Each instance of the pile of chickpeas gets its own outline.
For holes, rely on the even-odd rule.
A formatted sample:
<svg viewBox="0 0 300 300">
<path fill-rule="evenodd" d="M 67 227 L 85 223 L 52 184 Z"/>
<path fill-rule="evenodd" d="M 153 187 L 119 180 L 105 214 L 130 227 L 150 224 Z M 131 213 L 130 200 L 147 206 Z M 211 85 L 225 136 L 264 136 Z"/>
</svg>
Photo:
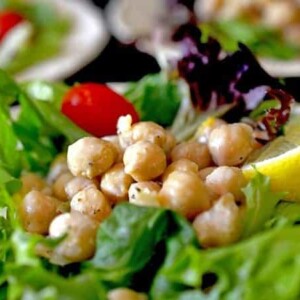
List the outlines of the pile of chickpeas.
<svg viewBox="0 0 300 300">
<path fill-rule="evenodd" d="M 22 174 L 23 187 L 20 192 L 21 198 L 19 207 L 20 215 L 24 228 L 29 232 L 55 237 L 66 237 L 48 255 L 52 261 L 61 264 L 83 261 L 93 256 L 95 250 L 96 230 L 111 213 L 114 206 L 126 201 L 135 205 L 161 207 L 176 211 L 191 222 L 203 247 L 215 247 L 229 244 L 239 240 L 245 203 L 242 190 L 247 184 L 240 167 L 252 151 L 257 147 L 251 127 L 243 123 L 228 124 L 221 120 L 216 119 L 206 122 L 193 140 L 177 143 L 173 135 L 167 130 L 154 122 L 141 122 L 132 124 L 132 118 L 128 115 L 119 118 L 116 135 L 101 138 L 85 137 L 70 145 L 66 154 L 60 154 L 52 164 L 46 179 L 32 173 Z"/>
</svg>

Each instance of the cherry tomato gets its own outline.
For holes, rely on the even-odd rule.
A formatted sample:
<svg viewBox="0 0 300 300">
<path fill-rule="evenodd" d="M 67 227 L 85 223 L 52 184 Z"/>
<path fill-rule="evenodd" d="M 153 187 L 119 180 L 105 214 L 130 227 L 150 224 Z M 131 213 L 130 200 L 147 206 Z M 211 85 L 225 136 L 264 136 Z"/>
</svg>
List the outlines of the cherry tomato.
<svg viewBox="0 0 300 300">
<path fill-rule="evenodd" d="M 64 115 L 65 115 L 81 128 L 90 133 L 98 137 L 116 134 L 116 129 L 117 121 L 120 116 L 129 114 L 132 116 L 133 122 L 137 122 L 139 118 L 134 106 L 123 97 L 105 85 L 94 83 L 86 83 L 77 85 L 70 89 L 68 93 L 64 97 L 61 110 Z"/>
<path fill-rule="evenodd" d="M 0 12 L 0 41 L 4 38 L 7 33 L 14 27 L 25 20 L 23 16 L 16 12 L 8 11 L 4 11 Z"/>
</svg>

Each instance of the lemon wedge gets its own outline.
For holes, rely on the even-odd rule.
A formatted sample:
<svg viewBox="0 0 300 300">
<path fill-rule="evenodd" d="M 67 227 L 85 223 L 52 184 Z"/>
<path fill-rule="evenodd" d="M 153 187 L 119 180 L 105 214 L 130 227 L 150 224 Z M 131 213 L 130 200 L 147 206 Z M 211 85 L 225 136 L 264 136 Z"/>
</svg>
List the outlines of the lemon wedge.
<svg viewBox="0 0 300 300">
<path fill-rule="evenodd" d="M 271 181 L 271 189 L 275 192 L 287 192 L 283 199 L 291 201 L 296 201 L 300 202 L 300 124 L 295 122 L 294 122 L 286 127 L 286 134 L 276 139 L 262 148 L 254 152 L 242 168 L 244 174 L 247 179 L 251 179 L 255 173 L 255 169 L 265 175 L 270 177 Z"/>
</svg>

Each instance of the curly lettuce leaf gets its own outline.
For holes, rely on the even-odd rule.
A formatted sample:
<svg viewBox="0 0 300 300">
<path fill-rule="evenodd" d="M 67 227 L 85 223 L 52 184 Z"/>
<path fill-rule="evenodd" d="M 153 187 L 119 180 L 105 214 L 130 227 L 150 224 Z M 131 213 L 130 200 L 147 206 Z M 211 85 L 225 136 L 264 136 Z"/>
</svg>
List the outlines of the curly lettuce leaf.
<svg viewBox="0 0 300 300">
<path fill-rule="evenodd" d="M 234 299 L 257 300 L 270 299 L 295 300 L 300 298 L 300 244 L 297 237 L 300 233 L 300 227 L 294 227 L 268 231 L 233 246 L 213 250 L 199 251 L 191 246 L 177 249 L 172 255 L 172 259 L 167 260 L 157 275 L 151 291 L 151 299 L 158 300 L 166 299 L 187 300 L 221 299 L 225 300 Z M 172 242 L 168 244 L 169 249 L 173 247 Z"/>
<path fill-rule="evenodd" d="M 130 84 L 124 95 L 136 108 L 142 121 L 153 121 L 162 125 L 167 126 L 171 125 L 178 111 L 181 101 L 181 94 L 176 82 L 167 78 L 166 74 L 162 72 L 157 74 L 148 75 L 141 79 L 140 81 Z"/>
<path fill-rule="evenodd" d="M 245 238 L 264 229 L 267 221 L 269 221 L 273 214 L 276 206 L 282 197 L 283 197 L 284 193 L 275 193 L 271 191 L 270 178 L 256 171 L 255 175 L 250 181 L 243 191 L 246 197 L 246 205 L 244 217 L 244 223 L 242 236 Z"/>
</svg>

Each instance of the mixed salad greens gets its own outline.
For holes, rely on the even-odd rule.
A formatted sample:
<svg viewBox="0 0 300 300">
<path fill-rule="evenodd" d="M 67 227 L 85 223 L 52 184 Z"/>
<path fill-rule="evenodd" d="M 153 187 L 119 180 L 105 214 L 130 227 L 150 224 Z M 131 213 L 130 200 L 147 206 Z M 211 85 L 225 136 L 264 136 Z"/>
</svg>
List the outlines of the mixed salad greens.
<svg viewBox="0 0 300 300">
<path fill-rule="evenodd" d="M 262 58 L 272 58 L 282 60 L 289 60 L 297 58 L 300 50 L 296 33 L 299 32 L 299 24 L 298 14 L 299 6 L 296 1 L 257 1 L 259 2 L 247 1 L 243 2 L 237 1 L 210 1 L 210 3 L 202 0 L 169 0 L 170 4 L 173 9 L 178 9 L 182 6 L 186 7 L 192 17 L 192 22 L 196 23 L 204 33 L 203 38 L 211 36 L 219 40 L 223 48 L 228 51 L 235 51 L 238 46 L 238 42 L 242 42 L 249 47 L 254 54 Z"/>
<path fill-rule="evenodd" d="M 25 170 L 45 174 L 54 157 L 70 143 L 88 134 L 60 112 L 64 96 L 70 88 L 62 83 L 31 82 L 17 84 L 1 70 L 0 72 L 0 281 L 0 299 L 106 299 L 108 290 L 118 287 L 128 287 L 148 295 L 149 299 L 284 299 L 291 300 L 300 298 L 299 233 L 300 206 L 296 203 L 282 201 L 283 193 L 273 193 L 270 188 L 270 179 L 258 172 L 245 188 L 246 208 L 241 240 L 234 245 L 213 249 L 203 249 L 197 240 L 194 230 L 188 221 L 174 212 L 163 208 L 141 207 L 126 203 L 117 205 L 110 216 L 98 227 L 95 256 L 88 261 L 62 266 L 55 265 L 36 254 L 37 245 L 55 246 L 62 241 L 28 233 L 23 230 L 17 213 L 18 191 L 21 187 L 19 176 Z M 206 43 L 200 42 L 200 33 L 185 27 L 176 36 L 177 41 L 182 44 L 183 56 L 176 64 L 177 77 L 171 79 L 164 74 L 150 75 L 139 82 L 131 84 L 124 94 L 136 107 L 142 120 L 153 120 L 171 128 L 189 126 L 195 130 L 206 117 L 218 114 L 233 122 L 244 117 L 259 131 L 264 134 L 262 140 L 266 143 L 281 134 L 288 118 L 293 97 L 285 92 L 283 84 L 263 71 L 246 47 L 242 45 L 237 52 L 224 58 L 220 53 L 220 45 L 212 38 Z M 190 90 L 193 101 L 187 107 L 184 99 Z M 10 108 L 17 104 L 17 112 Z M 224 105 L 226 109 L 218 109 Z"/>
<path fill-rule="evenodd" d="M 45 60 L 54 56 L 61 51 L 61 48 L 65 39 L 68 34 L 71 27 L 70 20 L 66 17 L 59 14 L 54 6 L 50 2 L 38 1 L 34 1 L 28 2 L 16 0 L 0 0 L 0 12 L 2 12 L 0 19 L 2 18 L 3 12 L 13 12 L 14 14 L 18 14 L 31 25 L 32 33 L 24 43 L 15 45 L 14 47 L 19 47 L 14 58 L 6 64 L 2 63 L 4 69 L 11 74 L 15 74 L 37 63 Z M 6 18 L 2 26 L 9 26 L 10 20 Z M 12 34 L 18 34 L 13 32 L 12 32 Z"/>
</svg>

